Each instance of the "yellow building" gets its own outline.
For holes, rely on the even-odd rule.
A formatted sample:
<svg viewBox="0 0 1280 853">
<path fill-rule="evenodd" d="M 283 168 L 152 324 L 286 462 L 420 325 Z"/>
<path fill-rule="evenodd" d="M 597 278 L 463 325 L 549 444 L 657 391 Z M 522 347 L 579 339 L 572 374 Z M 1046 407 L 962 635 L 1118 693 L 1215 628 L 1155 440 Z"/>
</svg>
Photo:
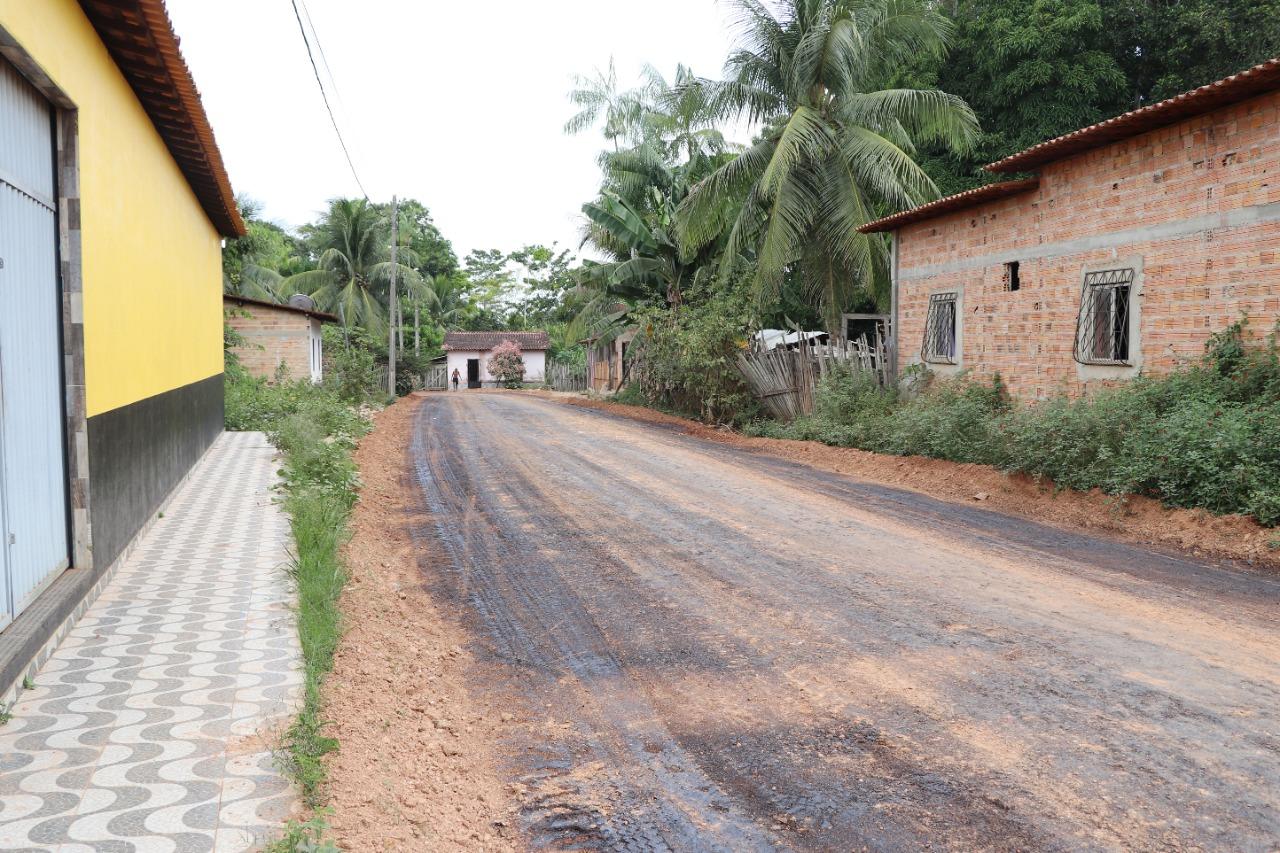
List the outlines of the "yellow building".
<svg viewBox="0 0 1280 853">
<path fill-rule="evenodd" d="M 56 635 L 220 432 L 223 422 L 221 240 L 245 233 L 217 146 L 161 0 L 0 0 L 0 535 L 0 687 Z"/>
</svg>

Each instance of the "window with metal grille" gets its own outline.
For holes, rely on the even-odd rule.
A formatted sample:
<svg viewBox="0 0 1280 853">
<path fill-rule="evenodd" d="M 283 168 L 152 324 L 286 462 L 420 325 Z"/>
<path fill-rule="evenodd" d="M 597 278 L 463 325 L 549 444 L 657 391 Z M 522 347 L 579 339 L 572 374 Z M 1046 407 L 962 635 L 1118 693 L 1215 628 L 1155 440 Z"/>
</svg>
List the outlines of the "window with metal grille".
<svg viewBox="0 0 1280 853">
<path fill-rule="evenodd" d="M 957 359 L 957 292 L 945 292 L 931 294 L 921 355 L 925 362 L 934 363 L 955 364 Z"/>
<path fill-rule="evenodd" d="M 1075 360 L 1084 364 L 1123 365 L 1131 363 L 1130 318 L 1131 299 L 1134 268 L 1123 268 L 1086 273 L 1078 318 L 1074 354 Z"/>
</svg>

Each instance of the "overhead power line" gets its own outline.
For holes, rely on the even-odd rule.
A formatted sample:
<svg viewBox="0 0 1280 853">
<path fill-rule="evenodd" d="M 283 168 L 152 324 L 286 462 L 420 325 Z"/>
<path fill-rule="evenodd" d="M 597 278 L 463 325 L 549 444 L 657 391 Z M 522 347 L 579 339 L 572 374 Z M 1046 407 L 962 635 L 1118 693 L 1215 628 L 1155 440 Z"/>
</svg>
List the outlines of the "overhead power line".
<svg viewBox="0 0 1280 853">
<path fill-rule="evenodd" d="M 299 10 L 297 0 L 290 0 L 293 8 L 316 81 L 320 89 L 323 101 L 339 142 L 347 161 L 352 174 L 364 198 L 368 201 L 368 194 L 361 182 L 331 106 L 314 57 L 310 41 Z"/>
<path fill-rule="evenodd" d="M 350 118 L 346 113 L 342 94 L 327 58 L 323 45 L 308 6 L 306 0 L 298 0 L 304 18 L 320 58 L 320 65 L 325 68 L 325 73 L 329 81 L 335 100 L 340 112 L 344 113 L 344 119 Z"/>
</svg>

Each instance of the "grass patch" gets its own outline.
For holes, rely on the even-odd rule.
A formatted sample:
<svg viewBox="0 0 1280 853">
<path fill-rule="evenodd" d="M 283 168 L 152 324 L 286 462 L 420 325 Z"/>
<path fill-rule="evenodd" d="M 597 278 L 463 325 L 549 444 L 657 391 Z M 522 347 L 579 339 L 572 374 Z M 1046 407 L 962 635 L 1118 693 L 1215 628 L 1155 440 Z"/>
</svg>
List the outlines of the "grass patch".
<svg viewBox="0 0 1280 853">
<path fill-rule="evenodd" d="M 284 768 L 298 784 L 312 817 L 304 822 L 291 822 L 268 851 L 326 851 L 338 849 L 325 840 L 327 825 L 323 809 L 324 756 L 338 747 L 337 741 L 325 734 L 322 695 L 323 682 L 331 669 L 343 626 L 338 600 L 348 577 L 339 552 L 349 536 L 349 518 L 360 484 L 351 454 L 357 439 L 368 430 L 368 423 L 339 389 L 300 383 L 271 384 L 236 373 L 229 375 L 226 388 L 226 422 L 229 429 L 263 430 L 283 455 L 284 506 L 290 517 L 295 549 L 290 569 L 297 588 L 297 624 L 304 666 L 304 704 L 285 737 Z"/>
<path fill-rule="evenodd" d="M 339 848 L 327 838 L 328 825 L 323 815 L 328 813 L 324 810 L 319 810 L 307 821 L 292 821 L 287 825 L 284 835 L 264 847 L 264 853 L 338 853 Z"/>
</svg>

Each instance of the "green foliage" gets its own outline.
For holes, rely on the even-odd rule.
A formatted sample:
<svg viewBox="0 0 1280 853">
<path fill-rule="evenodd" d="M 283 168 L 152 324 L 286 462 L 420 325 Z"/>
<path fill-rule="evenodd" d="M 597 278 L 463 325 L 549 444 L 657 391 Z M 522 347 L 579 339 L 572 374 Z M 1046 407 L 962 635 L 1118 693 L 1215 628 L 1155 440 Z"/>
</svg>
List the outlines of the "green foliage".
<svg viewBox="0 0 1280 853">
<path fill-rule="evenodd" d="M 354 409 L 354 403 L 339 387 L 317 386 L 304 382 L 270 384 L 262 379 L 228 375 L 225 388 L 225 417 L 228 430 L 263 430 L 285 458 L 282 467 L 286 510 L 290 514 L 295 548 L 290 570 L 297 588 L 297 623 L 305 670 L 303 707 L 287 733 L 284 760 L 309 806 L 319 806 L 325 772 L 323 756 L 337 747 L 337 741 L 326 734 L 320 692 L 341 635 L 341 615 L 337 601 L 347 577 L 339 552 L 348 535 L 347 521 L 359 487 L 357 469 L 350 456 L 356 440 L 368 430 L 368 422 Z M 335 849 L 324 838 L 326 826 L 318 813 L 310 822 L 289 824 L 283 837 L 268 849 L 322 851 Z"/>
<path fill-rule="evenodd" d="M 973 0 L 946 5 L 955 24 L 950 53 L 942 61 L 925 55 L 899 69 L 899 79 L 909 85 L 935 86 L 963 97 L 980 117 L 984 132 L 971 153 L 951 154 L 927 148 L 922 163 L 944 193 L 951 194 L 989 181 L 980 166 L 1056 136 L 1200 86 L 1256 64 L 1280 53 L 1280 0 L 1181 0 L 1172 3 L 1147 0 Z"/>
<path fill-rule="evenodd" d="M 238 312 L 234 309 L 225 309 L 224 314 L 224 371 L 229 377 L 237 378 L 247 375 L 234 348 L 243 348 L 249 345 L 249 341 L 229 324 L 229 318 L 236 313 L 247 314 L 247 312 Z"/>
<path fill-rule="evenodd" d="M 1013 406 L 997 377 L 991 384 L 959 379 L 936 383 L 914 399 L 877 389 L 857 374 L 834 373 L 820 386 L 815 415 L 788 425 L 765 421 L 748 425 L 749 434 L 805 439 L 887 453 L 987 464 L 1052 480 L 1057 487 L 1154 496 L 1173 506 L 1205 509 L 1215 513 L 1248 513 L 1265 525 L 1280 524 L 1280 386 L 1280 349 L 1273 333 L 1262 346 L 1249 343 L 1243 321 L 1213 336 L 1203 361 L 1158 379 L 1146 377 L 1078 399 L 1058 398 L 1028 406 Z"/>
<path fill-rule="evenodd" d="M 235 198 L 240 214 L 246 225 L 246 236 L 228 240 L 223 251 L 223 292 L 268 301 L 279 301 L 282 269 L 297 261 L 297 241 L 278 226 L 259 218 L 262 206 L 256 201 L 242 195 Z"/>
<path fill-rule="evenodd" d="M 346 402 L 355 403 L 368 399 L 379 399 L 385 392 L 377 365 L 379 357 L 385 362 L 385 347 L 362 330 L 356 329 L 345 332 L 340 328 L 328 324 L 323 331 L 323 350 L 325 358 L 324 384 Z"/>
<path fill-rule="evenodd" d="M 363 328 L 376 337 L 384 336 L 388 331 L 391 276 L 392 272 L 389 211 L 361 199 L 334 199 L 320 220 L 301 229 L 317 267 L 291 276 L 280 285 L 288 293 L 304 292 L 310 295 L 321 308 L 337 315 L 345 326 Z M 423 277 L 414 266 L 421 261 L 406 243 L 410 235 L 402 233 L 395 268 L 397 279 L 409 287 L 418 285 Z"/>
<path fill-rule="evenodd" d="M 353 401 L 342 396 L 337 389 L 326 385 L 316 386 L 304 381 L 273 384 L 264 379 L 246 376 L 241 378 L 227 377 L 225 384 L 225 422 L 227 430 L 262 431 L 271 434 L 289 417 L 299 415 L 314 421 L 325 435 L 353 438 L 363 434 L 364 421 L 352 407 Z"/>
<path fill-rule="evenodd" d="M 329 810 L 319 810 L 306 822 L 291 821 L 287 824 L 284 835 L 264 847 L 264 853 L 339 853 L 340 848 L 326 837 L 330 826 L 323 816 L 329 814 Z"/>
<path fill-rule="evenodd" d="M 656 407 L 713 423 L 747 421 L 757 412 L 755 399 L 744 386 L 736 366 L 737 355 L 747 345 L 743 329 L 747 327 L 749 307 L 739 291 L 731 290 L 726 292 L 698 293 L 685 305 L 672 307 L 654 306 L 638 312 L 635 320 L 641 332 L 629 346 L 627 368 L 634 399 Z"/>
<path fill-rule="evenodd" d="M 912 0 L 792 0 L 766 5 L 753 0 L 736 0 L 742 45 L 730 55 L 724 81 L 700 81 L 711 116 L 747 121 L 760 131 L 755 143 L 696 185 L 680 206 L 681 244 L 688 252 L 723 238 L 722 276 L 730 272 L 747 256 L 757 301 L 774 302 L 786 288 L 799 289 L 807 303 L 820 308 L 829 330 L 838 329 L 840 313 L 857 299 L 869 297 L 888 305 L 888 249 L 884 235 L 859 233 L 858 228 L 885 213 L 937 198 L 938 188 L 913 157 L 918 146 L 933 145 L 952 151 L 966 151 L 976 138 L 979 124 L 965 101 L 942 90 L 899 86 L 897 68 L 921 57 L 943 58 L 952 25 L 935 3 Z"/>
<path fill-rule="evenodd" d="M 1125 109 L 1161 100 L 1222 78 L 1280 54 L 1280 2 L 1276 0 L 1180 0 L 1176 2 L 1156 2 L 1152 0 L 1102 0 L 1106 45 L 1127 78 Z"/>
<path fill-rule="evenodd" d="M 445 238 L 435 223 L 427 207 L 416 199 L 402 199 L 398 204 L 402 245 L 410 250 L 416 261 L 416 269 L 422 277 L 453 276 L 459 271 L 458 261 L 451 242 Z M 372 204 L 373 209 L 386 221 L 390 222 L 391 204 Z"/>
<path fill-rule="evenodd" d="M 956 6 L 956 34 L 953 48 L 938 74 L 939 83 L 967 100 L 982 120 L 985 133 L 970 156 L 952 159 L 964 163 L 967 173 L 974 174 L 981 165 L 1076 128 L 1083 127 L 1115 114 L 1125 97 L 1126 80 L 1115 58 L 1106 51 L 1102 8 L 1098 0 L 985 0 Z"/>
</svg>

